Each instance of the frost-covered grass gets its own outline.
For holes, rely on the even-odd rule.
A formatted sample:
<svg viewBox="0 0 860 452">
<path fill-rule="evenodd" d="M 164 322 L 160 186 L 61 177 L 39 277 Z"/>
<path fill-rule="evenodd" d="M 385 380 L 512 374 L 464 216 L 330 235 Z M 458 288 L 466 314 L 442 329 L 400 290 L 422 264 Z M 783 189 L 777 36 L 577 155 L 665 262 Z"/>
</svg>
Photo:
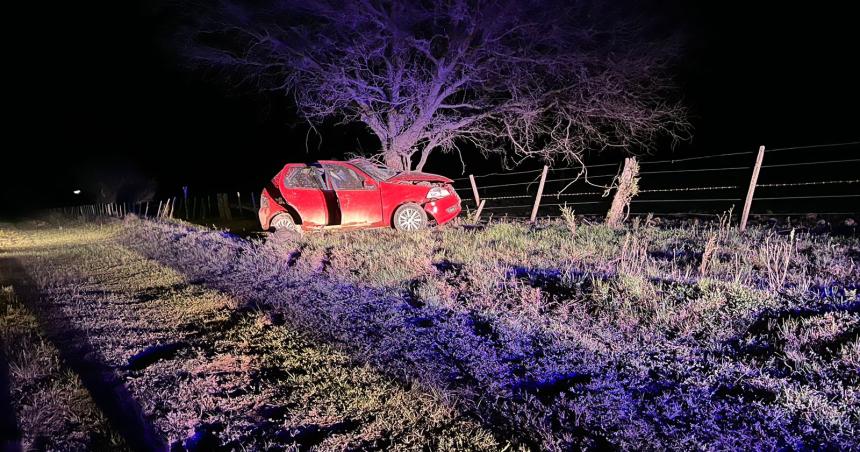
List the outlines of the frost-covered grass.
<svg viewBox="0 0 860 452">
<path fill-rule="evenodd" d="M 7 360 L 2 365 L 8 387 L 10 401 L 16 412 L 2 414 L 16 420 L 17 439 L 24 450 L 127 450 L 126 445 L 101 412 L 75 372 L 70 369 L 58 350 L 46 337 L 33 312 L 20 300 L 11 285 L 0 288 L 0 359 Z"/>
<path fill-rule="evenodd" d="M 802 234 L 757 227 L 744 234 L 720 223 L 658 228 L 646 222 L 615 231 L 599 225 L 579 225 L 574 233 L 563 223 L 547 223 L 538 227 L 501 223 L 478 229 L 458 225 L 408 236 L 385 230 L 273 236 L 265 241 L 248 242 L 225 233 L 179 224 L 129 222 L 120 242 L 209 285 L 284 318 L 289 324 L 402 382 L 417 382 L 450 398 L 458 409 L 492 429 L 496 437 L 533 448 L 562 449 L 570 447 L 609 445 L 627 449 L 658 448 L 856 448 L 859 421 L 858 360 L 858 239 Z"/>
<path fill-rule="evenodd" d="M 427 445 L 435 449 L 496 450 L 505 446 L 477 421 L 464 416 L 444 392 L 416 383 L 405 384 L 286 323 L 274 312 L 250 305 L 228 293 L 215 290 L 116 242 L 128 232 L 127 226 L 113 222 L 99 225 L 65 224 L 64 229 L 0 226 L 0 276 L 10 285 L 39 292 L 26 305 L 7 288 L 0 292 L 4 351 L 10 358 L 13 417 L 26 445 L 56 450 L 121 449 L 124 434 L 136 447 L 208 450 L 220 445 L 232 450 L 381 449 L 419 450 Z M 71 357 L 77 366 L 64 366 L 61 355 Z M 137 441 L 149 433 L 149 447 Z M 210 258 L 219 256 L 219 249 L 212 247 Z M 39 336 L 40 324 L 50 331 Z M 92 403 L 93 391 L 100 403 Z"/>
<path fill-rule="evenodd" d="M 264 240 L 251 240 L 182 223 L 131 221 L 36 230 L 0 229 L 0 249 L 24 263 L 48 302 L 61 306 L 104 361 L 124 378 L 132 394 L 168 442 L 211 441 L 236 447 L 281 447 L 429 449 L 500 449 L 506 447 L 555 450 L 607 446 L 624 449 L 857 449 L 860 420 L 860 267 L 860 243 L 856 237 L 835 237 L 759 227 L 742 234 L 720 222 L 657 227 L 648 220 L 621 230 L 581 223 L 574 229 L 561 222 L 531 225 L 500 223 L 478 228 L 457 224 L 438 230 L 403 235 L 387 230 L 273 235 Z"/>
</svg>

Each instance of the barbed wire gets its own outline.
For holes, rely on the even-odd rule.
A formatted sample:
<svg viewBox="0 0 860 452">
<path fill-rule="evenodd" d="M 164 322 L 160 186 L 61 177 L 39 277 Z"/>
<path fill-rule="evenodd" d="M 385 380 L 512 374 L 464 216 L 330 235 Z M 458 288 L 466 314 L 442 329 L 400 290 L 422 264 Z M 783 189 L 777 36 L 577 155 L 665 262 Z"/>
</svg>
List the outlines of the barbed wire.
<svg viewBox="0 0 860 452">
<path fill-rule="evenodd" d="M 541 203 L 539 207 L 541 208 L 545 207 L 562 206 L 567 206 L 574 207 L 578 205 L 593 204 L 603 204 L 608 202 L 608 200 L 604 201 L 594 201 L 578 202 L 574 204 L 562 203 Z M 507 209 L 529 208 L 533 208 L 533 204 L 528 204 L 526 205 L 498 206 L 494 206 L 484 207 L 484 210 Z"/>
<path fill-rule="evenodd" d="M 648 203 L 671 202 L 726 202 L 730 201 L 733 202 L 737 202 L 740 200 L 737 198 L 693 198 L 689 199 L 663 199 L 649 200 L 635 199 L 630 202 L 633 203 Z"/>
<path fill-rule="evenodd" d="M 574 196 L 580 196 L 597 195 L 601 195 L 604 193 L 598 192 L 584 192 L 566 193 L 562 193 L 558 192 L 560 193 L 550 194 L 546 194 L 543 196 L 550 197 L 554 197 L 559 198 L 557 197 Z"/>
<path fill-rule="evenodd" d="M 580 196 L 599 195 L 603 194 L 599 192 L 577 192 L 575 193 L 546 193 L 542 195 L 542 198 L 561 197 Z M 534 199 L 536 195 L 512 195 L 510 196 L 503 196 L 485 197 L 481 197 L 482 200 L 494 200 L 517 199 L 522 199 L 527 198 Z"/>
<path fill-rule="evenodd" d="M 638 190 L 638 193 L 675 192 L 698 191 L 718 190 L 731 189 L 737 189 L 741 187 L 734 185 L 732 186 L 722 186 L 700 187 L 673 188 L 661 189 L 650 189 Z"/>
<path fill-rule="evenodd" d="M 842 184 L 847 184 L 860 183 L 860 178 L 855 180 L 845 180 L 823 181 L 804 182 L 788 183 L 780 183 L 760 184 L 756 184 L 756 187 L 781 187 L 802 186 L 819 185 Z"/>
<path fill-rule="evenodd" d="M 481 197 L 481 200 L 485 200 L 489 201 L 496 200 L 517 199 L 530 198 L 534 198 L 534 195 L 511 195 L 513 196 L 509 196 L 487 197 Z"/>
<path fill-rule="evenodd" d="M 750 213 L 751 216 L 795 216 L 818 215 L 854 215 L 859 212 L 806 212 L 804 213 Z"/>
<path fill-rule="evenodd" d="M 754 197 L 754 200 L 781 200 L 804 199 L 820 199 L 829 198 L 827 199 L 836 198 L 856 198 L 860 197 L 860 194 L 842 194 L 840 195 L 821 195 L 799 196 L 768 197 Z"/>
</svg>

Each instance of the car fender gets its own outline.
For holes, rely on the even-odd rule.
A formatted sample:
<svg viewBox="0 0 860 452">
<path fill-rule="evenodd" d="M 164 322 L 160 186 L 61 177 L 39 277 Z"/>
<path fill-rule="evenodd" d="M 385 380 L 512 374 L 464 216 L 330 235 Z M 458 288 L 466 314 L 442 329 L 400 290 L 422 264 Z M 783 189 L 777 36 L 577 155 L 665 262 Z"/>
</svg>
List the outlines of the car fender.
<svg viewBox="0 0 860 452">
<path fill-rule="evenodd" d="M 415 203 L 423 207 L 427 201 L 426 197 L 429 187 L 425 186 L 399 183 L 392 183 L 385 181 L 379 183 L 382 194 L 382 208 L 383 218 L 386 222 L 386 226 L 392 225 L 394 212 L 401 206 L 408 203 Z"/>
<path fill-rule="evenodd" d="M 259 216 L 260 223 L 263 230 L 268 230 L 271 226 L 271 221 L 277 214 L 284 213 L 290 214 L 297 226 L 301 224 L 302 220 L 297 210 L 284 200 L 282 196 L 273 197 L 267 187 L 261 194 Z"/>
</svg>

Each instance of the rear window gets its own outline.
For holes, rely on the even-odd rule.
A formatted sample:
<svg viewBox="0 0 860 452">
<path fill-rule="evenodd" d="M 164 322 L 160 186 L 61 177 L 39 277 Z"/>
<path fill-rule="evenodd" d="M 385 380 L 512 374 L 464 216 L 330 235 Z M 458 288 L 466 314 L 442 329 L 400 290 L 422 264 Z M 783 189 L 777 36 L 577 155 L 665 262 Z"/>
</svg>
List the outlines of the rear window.
<svg viewBox="0 0 860 452">
<path fill-rule="evenodd" d="M 286 187 L 301 188 L 322 189 L 322 185 L 317 168 L 311 167 L 305 167 L 301 168 L 294 168 L 286 174 L 284 184 Z"/>
</svg>

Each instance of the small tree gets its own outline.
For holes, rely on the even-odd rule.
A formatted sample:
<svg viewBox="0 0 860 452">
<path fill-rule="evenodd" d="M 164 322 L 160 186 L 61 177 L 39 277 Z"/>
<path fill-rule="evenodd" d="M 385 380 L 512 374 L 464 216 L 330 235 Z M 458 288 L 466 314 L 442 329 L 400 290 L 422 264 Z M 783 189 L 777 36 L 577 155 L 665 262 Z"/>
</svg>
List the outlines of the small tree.
<svg viewBox="0 0 860 452">
<path fill-rule="evenodd" d="M 403 169 L 422 169 L 433 150 L 460 151 L 467 145 L 486 154 L 496 152 L 512 158 L 514 163 L 524 158 L 578 160 L 584 150 L 610 148 L 640 149 L 652 146 L 654 138 L 666 133 L 677 140 L 688 131 L 684 107 L 665 100 L 673 88 L 665 72 L 675 47 L 664 41 L 651 42 L 642 26 L 600 6 L 598 1 L 474 0 L 363 0 L 344 2 L 333 0 L 281 0 L 244 6 L 226 1 L 193 13 L 196 21 L 185 35 L 187 59 L 200 68 L 218 71 L 235 85 L 291 94 L 301 114 L 313 125 L 333 118 L 343 123 L 362 122 L 380 140 L 380 153 L 388 165 Z"/>
</svg>

